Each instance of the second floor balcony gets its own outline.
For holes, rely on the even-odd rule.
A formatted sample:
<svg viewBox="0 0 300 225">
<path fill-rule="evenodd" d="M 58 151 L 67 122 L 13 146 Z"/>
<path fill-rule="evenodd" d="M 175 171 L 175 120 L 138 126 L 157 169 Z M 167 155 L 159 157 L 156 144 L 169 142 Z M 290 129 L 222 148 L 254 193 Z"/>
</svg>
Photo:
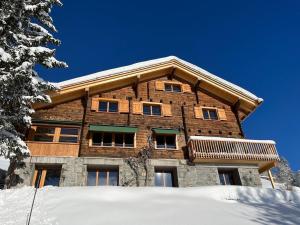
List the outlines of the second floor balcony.
<svg viewBox="0 0 300 225">
<path fill-rule="evenodd" d="M 195 136 L 191 136 L 188 142 L 190 160 L 195 163 L 199 162 L 206 163 L 204 162 L 215 163 L 234 163 L 257 164 L 259 167 L 259 172 L 263 172 L 274 166 L 277 161 L 279 161 L 279 156 L 276 149 L 274 141 L 266 140 L 251 140 L 245 139 L 225 138 L 217 137 Z"/>
</svg>

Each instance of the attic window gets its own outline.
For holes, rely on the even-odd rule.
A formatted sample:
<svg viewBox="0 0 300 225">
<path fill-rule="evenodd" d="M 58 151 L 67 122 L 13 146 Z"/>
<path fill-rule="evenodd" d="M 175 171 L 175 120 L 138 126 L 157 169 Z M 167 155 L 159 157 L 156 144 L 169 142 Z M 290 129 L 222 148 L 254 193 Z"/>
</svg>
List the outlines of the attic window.
<svg viewBox="0 0 300 225">
<path fill-rule="evenodd" d="M 179 84 L 175 84 L 165 83 L 165 91 L 168 92 L 179 92 L 183 91 L 181 89 L 181 85 Z"/>
</svg>

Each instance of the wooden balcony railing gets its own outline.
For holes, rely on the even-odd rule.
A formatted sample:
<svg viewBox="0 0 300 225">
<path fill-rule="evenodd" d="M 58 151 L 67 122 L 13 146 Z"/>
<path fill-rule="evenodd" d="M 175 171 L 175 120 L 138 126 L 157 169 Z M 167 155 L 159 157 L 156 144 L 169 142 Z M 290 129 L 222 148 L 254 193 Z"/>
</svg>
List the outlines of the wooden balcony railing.
<svg viewBox="0 0 300 225">
<path fill-rule="evenodd" d="M 243 139 L 227 138 L 215 137 L 195 136 L 191 136 L 188 143 L 190 159 L 194 162 L 205 162 L 209 161 L 216 162 L 227 162 L 252 163 L 254 162 L 260 165 L 260 170 L 264 170 L 261 167 L 266 167 L 269 161 L 273 163 L 280 160 L 276 149 L 274 141 L 264 140 L 251 140 Z"/>
<path fill-rule="evenodd" d="M 26 143 L 31 152 L 31 156 L 65 156 L 78 157 L 79 151 L 79 144 L 77 143 L 66 143 L 46 142 L 41 142 L 27 141 Z"/>
</svg>

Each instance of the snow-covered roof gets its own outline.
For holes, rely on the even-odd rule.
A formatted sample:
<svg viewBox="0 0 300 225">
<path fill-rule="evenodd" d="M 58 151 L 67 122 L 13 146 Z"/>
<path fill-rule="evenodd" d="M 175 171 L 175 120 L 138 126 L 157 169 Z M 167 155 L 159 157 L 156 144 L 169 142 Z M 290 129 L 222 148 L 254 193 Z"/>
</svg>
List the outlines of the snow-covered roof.
<svg viewBox="0 0 300 225">
<path fill-rule="evenodd" d="M 252 140 L 248 139 L 230 138 L 219 137 L 205 136 L 190 136 L 189 139 L 189 141 L 194 140 L 203 140 L 220 141 L 238 142 L 247 142 L 258 143 L 273 144 L 277 144 L 272 140 Z"/>
<path fill-rule="evenodd" d="M 62 88 L 70 86 L 81 83 L 86 82 L 103 79 L 104 78 L 111 77 L 115 75 L 120 75 L 118 74 L 128 72 L 136 69 L 142 69 L 153 66 L 158 64 L 165 63 L 173 61 L 176 61 L 186 66 L 195 71 L 201 73 L 205 77 L 232 89 L 239 93 L 240 93 L 260 103 L 264 100 L 258 97 L 252 93 L 242 88 L 211 73 L 197 66 L 179 58 L 175 56 L 167 56 L 169 57 L 160 58 L 132 64 L 130 65 L 102 71 L 88 75 L 75 78 L 57 83 L 54 83 L 57 87 Z"/>
</svg>

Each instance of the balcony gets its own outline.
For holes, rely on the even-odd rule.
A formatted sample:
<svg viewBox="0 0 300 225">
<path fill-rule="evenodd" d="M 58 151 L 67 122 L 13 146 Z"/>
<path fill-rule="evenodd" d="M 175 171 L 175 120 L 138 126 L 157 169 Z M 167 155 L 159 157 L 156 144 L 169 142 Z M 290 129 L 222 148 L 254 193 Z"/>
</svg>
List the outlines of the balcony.
<svg viewBox="0 0 300 225">
<path fill-rule="evenodd" d="M 227 138 L 215 137 L 195 136 L 191 136 L 188 142 L 190 160 L 195 163 L 200 162 L 204 163 L 206 162 L 215 163 L 213 162 L 224 163 L 230 163 L 253 164 L 257 164 L 259 168 L 259 172 L 263 172 L 273 167 L 278 160 L 279 162 L 279 157 L 276 149 L 274 141 L 266 140 L 251 140 L 243 139 Z"/>
<path fill-rule="evenodd" d="M 79 151 L 79 144 L 77 143 L 67 143 L 47 142 L 43 142 L 27 141 L 26 143 L 31 152 L 31 156 L 63 156 L 74 157 L 78 157 Z"/>
</svg>

